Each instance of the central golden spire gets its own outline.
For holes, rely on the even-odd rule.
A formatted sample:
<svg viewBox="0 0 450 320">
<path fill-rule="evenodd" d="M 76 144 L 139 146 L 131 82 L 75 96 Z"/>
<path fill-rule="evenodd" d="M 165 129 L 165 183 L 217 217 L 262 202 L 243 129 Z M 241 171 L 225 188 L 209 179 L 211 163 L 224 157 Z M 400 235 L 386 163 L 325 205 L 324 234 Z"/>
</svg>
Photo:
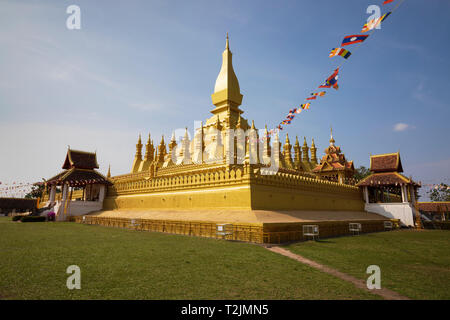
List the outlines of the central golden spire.
<svg viewBox="0 0 450 320">
<path fill-rule="evenodd" d="M 233 68 L 232 61 L 232 54 L 229 48 L 229 40 L 227 32 L 226 45 L 225 49 L 222 55 L 222 65 L 218 76 L 215 83 L 214 93 L 212 95 L 212 103 L 218 107 L 227 104 L 232 107 L 237 108 L 242 102 L 243 97 L 240 91 L 239 83 Z"/>
</svg>

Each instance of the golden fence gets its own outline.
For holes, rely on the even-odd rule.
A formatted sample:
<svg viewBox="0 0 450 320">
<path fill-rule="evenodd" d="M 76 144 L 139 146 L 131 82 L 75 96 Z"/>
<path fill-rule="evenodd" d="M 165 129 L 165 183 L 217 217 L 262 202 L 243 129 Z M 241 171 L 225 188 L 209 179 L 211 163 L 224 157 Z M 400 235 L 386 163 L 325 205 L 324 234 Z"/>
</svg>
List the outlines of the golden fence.
<svg viewBox="0 0 450 320">
<path fill-rule="evenodd" d="M 143 219 L 118 218 L 91 216 L 88 215 L 84 216 L 70 217 L 69 221 L 73 221 L 91 225 L 100 225 L 110 227 L 115 227 L 132 229 L 142 231 L 148 231 L 204 237 L 258 243 L 283 243 L 307 240 L 303 235 L 303 225 L 319 225 L 320 238 L 325 238 L 338 236 L 351 235 L 352 233 L 349 229 L 349 221 L 332 221 L 289 223 L 241 224 L 231 224 L 230 234 L 224 235 L 217 234 L 217 222 L 189 221 L 159 220 Z M 362 227 L 361 233 L 365 233 L 385 231 L 384 226 L 384 221 L 393 221 L 394 227 L 399 228 L 398 220 L 392 219 L 384 220 L 370 220 L 350 221 L 353 223 L 361 223 Z"/>
<path fill-rule="evenodd" d="M 132 229 L 142 231 L 149 231 L 205 237 L 249 242 L 262 243 L 262 225 L 254 224 L 233 224 L 231 234 L 222 236 L 217 234 L 216 229 L 217 224 L 214 222 L 188 221 L 162 220 L 140 219 L 120 218 L 100 217 L 87 215 L 74 217 L 71 220 L 79 223 Z"/>
</svg>

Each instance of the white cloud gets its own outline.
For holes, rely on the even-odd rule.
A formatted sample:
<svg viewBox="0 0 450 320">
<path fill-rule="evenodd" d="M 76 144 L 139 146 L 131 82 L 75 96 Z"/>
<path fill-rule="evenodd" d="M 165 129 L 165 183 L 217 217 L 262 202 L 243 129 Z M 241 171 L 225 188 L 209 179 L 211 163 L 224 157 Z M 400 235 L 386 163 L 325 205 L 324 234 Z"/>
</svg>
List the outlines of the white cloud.
<svg viewBox="0 0 450 320">
<path fill-rule="evenodd" d="M 405 123 L 397 123 L 396 125 L 395 123 L 393 130 L 397 132 L 398 132 L 404 131 L 408 129 L 412 129 L 415 127 Z"/>
</svg>

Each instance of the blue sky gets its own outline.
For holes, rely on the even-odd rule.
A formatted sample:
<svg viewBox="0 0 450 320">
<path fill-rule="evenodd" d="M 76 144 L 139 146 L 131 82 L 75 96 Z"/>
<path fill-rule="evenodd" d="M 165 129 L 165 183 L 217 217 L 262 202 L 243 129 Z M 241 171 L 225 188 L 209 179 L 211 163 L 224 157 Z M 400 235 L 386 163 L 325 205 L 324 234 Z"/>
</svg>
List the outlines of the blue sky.
<svg viewBox="0 0 450 320">
<path fill-rule="evenodd" d="M 244 97 L 242 107 L 245 118 L 254 119 L 257 128 L 276 126 L 285 116 L 288 110 L 302 102 L 334 69 L 343 59 L 327 57 L 331 48 L 339 46 L 344 36 L 359 33 L 368 16 L 365 9 L 372 4 L 381 4 L 383 0 L 247 1 L 84 1 L 18 1 L 0 0 L 0 181 L 6 183 L 14 181 L 31 182 L 50 177 L 60 170 L 68 145 L 75 149 L 97 151 L 101 171 L 105 172 L 110 163 L 113 175 L 129 172 L 131 166 L 138 134 L 145 136 L 150 132 L 155 143 L 178 128 L 193 127 L 194 121 L 207 119 L 213 107 L 210 98 L 220 66 L 227 30 L 229 34 L 234 67 Z M 406 175 L 426 183 L 450 182 L 450 153 L 448 140 L 450 88 L 449 70 L 450 0 L 407 0 L 350 58 L 341 70 L 338 91 L 330 92 L 297 117 L 285 131 L 291 136 L 314 138 L 321 157 L 328 143 L 330 124 L 337 144 L 356 166 L 369 166 L 369 154 L 386 153 L 400 151 Z M 81 30 L 68 30 L 66 9 L 71 3 L 81 7 Z M 394 129 L 399 123 L 404 124 L 401 131 Z"/>
</svg>

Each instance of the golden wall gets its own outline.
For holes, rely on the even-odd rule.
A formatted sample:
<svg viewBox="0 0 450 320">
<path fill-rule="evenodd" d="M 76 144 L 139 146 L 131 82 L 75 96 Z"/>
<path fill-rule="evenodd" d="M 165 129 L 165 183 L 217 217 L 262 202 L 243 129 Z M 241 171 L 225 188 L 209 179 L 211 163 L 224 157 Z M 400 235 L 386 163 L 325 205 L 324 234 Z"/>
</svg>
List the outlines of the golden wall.
<svg viewBox="0 0 450 320">
<path fill-rule="evenodd" d="M 104 203 L 104 210 L 137 208 L 142 209 L 180 209 L 213 208 L 235 208 L 269 210 L 329 210 L 364 211 L 363 193 L 356 187 L 318 179 L 295 172 L 279 172 L 275 175 L 260 175 L 260 166 L 254 165 L 218 165 L 206 167 L 202 165 L 184 165 L 182 171 L 178 169 L 160 170 L 157 176 L 150 178 L 143 173 L 129 174 L 112 178 L 114 184 L 109 188 Z"/>
</svg>

